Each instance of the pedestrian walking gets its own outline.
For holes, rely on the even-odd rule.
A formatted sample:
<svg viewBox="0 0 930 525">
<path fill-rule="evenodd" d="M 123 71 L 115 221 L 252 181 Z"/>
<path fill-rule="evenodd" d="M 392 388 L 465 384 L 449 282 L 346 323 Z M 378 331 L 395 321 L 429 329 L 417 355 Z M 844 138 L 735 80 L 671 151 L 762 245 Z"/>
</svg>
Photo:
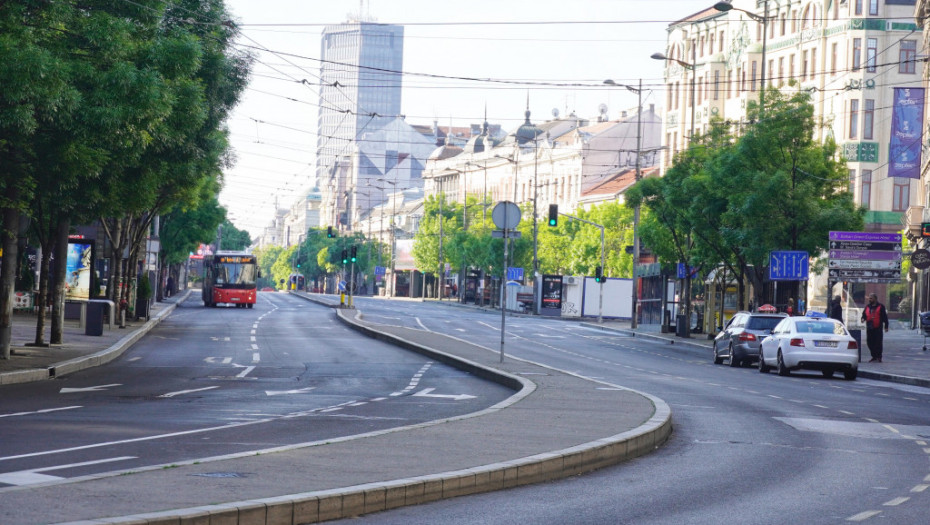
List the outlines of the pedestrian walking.
<svg viewBox="0 0 930 525">
<path fill-rule="evenodd" d="M 786 312 L 788 316 L 795 316 L 794 299 L 789 297 L 785 313 Z"/>
<path fill-rule="evenodd" d="M 830 308 L 828 313 L 830 318 L 840 321 L 841 323 L 844 322 L 843 315 L 843 310 L 841 304 L 841 296 L 835 296 L 831 302 Z"/>
<path fill-rule="evenodd" d="M 869 362 L 882 362 L 883 346 L 883 329 L 886 333 L 889 328 L 889 322 L 885 306 L 878 302 L 877 294 L 871 293 L 868 297 L 868 303 L 863 312 L 861 319 L 866 325 L 866 338 L 870 353 L 872 357 Z"/>
</svg>

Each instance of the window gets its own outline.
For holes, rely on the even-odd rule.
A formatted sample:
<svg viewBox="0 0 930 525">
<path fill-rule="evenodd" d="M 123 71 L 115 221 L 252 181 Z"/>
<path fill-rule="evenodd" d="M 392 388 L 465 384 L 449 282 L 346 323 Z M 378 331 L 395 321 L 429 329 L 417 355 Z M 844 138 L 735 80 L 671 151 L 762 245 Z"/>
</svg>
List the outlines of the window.
<svg viewBox="0 0 930 525">
<path fill-rule="evenodd" d="M 674 96 L 675 96 L 674 103 L 674 109 L 679 109 L 680 97 L 680 83 L 676 81 L 675 85 Z"/>
<path fill-rule="evenodd" d="M 719 33 L 718 46 L 719 46 L 718 51 L 723 53 L 724 49 L 724 45 L 725 35 L 724 31 L 720 31 Z"/>
<path fill-rule="evenodd" d="M 852 169 L 848 169 L 849 179 L 849 183 L 848 188 L 850 193 L 854 195 L 855 188 L 856 170 Z"/>
<path fill-rule="evenodd" d="M 860 205 L 869 208 L 870 204 L 871 178 L 872 172 L 871 170 L 862 170 L 860 185 Z"/>
<path fill-rule="evenodd" d="M 673 109 L 673 103 L 672 105 L 673 100 L 674 84 L 670 83 L 667 86 L 667 99 L 666 106 L 669 110 Z"/>
<path fill-rule="evenodd" d="M 804 50 L 802 56 L 801 78 L 803 81 L 807 76 L 809 63 L 808 56 L 808 51 Z"/>
<path fill-rule="evenodd" d="M 870 140 L 873 138 L 873 127 L 874 117 L 875 101 L 872 99 L 867 99 L 864 101 L 863 122 L 863 139 Z"/>
<path fill-rule="evenodd" d="M 855 15 L 862 15 L 863 13 L 863 0 L 855 0 Z"/>
<path fill-rule="evenodd" d="M 783 56 L 778 59 L 779 66 L 778 70 L 779 82 L 779 86 L 783 86 L 785 82 L 785 60 Z"/>
<path fill-rule="evenodd" d="M 909 205 L 910 178 L 895 178 L 893 193 L 893 207 L 892 211 L 898 212 L 902 212 L 906 211 Z"/>
<path fill-rule="evenodd" d="M 727 71 L 726 94 L 727 99 L 730 99 L 732 96 L 733 74 L 733 70 Z"/>
<path fill-rule="evenodd" d="M 719 97 L 719 93 L 720 71 L 714 71 L 714 86 L 713 99 L 718 101 Z"/>
<path fill-rule="evenodd" d="M 849 119 L 849 139 L 858 139 L 858 120 L 859 104 L 859 100 L 854 99 L 850 100 Z"/>
<path fill-rule="evenodd" d="M 786 34 L 787 26 L 787 13 L 782 13 L 780 19 L 780 35 L 783 36 Z"/>
<path fill-rule="evenodd" d="M 878 45 L 877 42 L 877 38 L 867 38 L 866 60 L 867 72 L 875 72 L 876 70 L 877 49 Z"/>
<path fill-rule="evenodd" d="M 837 71 L 837 62 L 838 44 L 834 42 L 831 47 L 831 63 L 830 68 L 831 76 L 835 76 Z"/>
<path fill-rule="evenodd" d="M 870 0 L 869 3 L 869 15 L 878 15 L 878 0 Z"/>
<path fill-rule="evenodd" d="M 853 38 L 852 64 L 852 70 L 858 70 L 861 66 L 862 38 Z"/>
<path fill-rule="evenodd" d="M 751 74 L 750 91 L 755 92 L 756 90 L 757 65 L 757 61 L 752 61 L 751 70 Z"/>
<path fill-rule="evenodd" d="M 809 73 L 809 79 L 813 80 L 816 73 L 816 66 L 817 58 L 816 60 L 817 53 L 817 49 L 813 48 L 811 51 L 811 61 Z"/>
<path fill-rule="evenodd" d="M 709 44 L 708 48 L 710 53 L 713 53 L 714 49 L 714 42 L 715 42 L 713 33 L 709 33 Z"/>
<path fill-rule="evenodd" d="M 774 64 L 775 64 L 774 59 L 768 61 L 768 77 L 766 80 L 767 87 L 771 87 L 774 83 L 773 77 L 775 72 Z"/>
<path fill-rule="evenodd" d="M 916 70 L 916 66 L 915 64 L 917 49 L 916 40 L 904 40 L 900 42 L 899 59 L 899 73 L 914 74 Z"/>
</svg>

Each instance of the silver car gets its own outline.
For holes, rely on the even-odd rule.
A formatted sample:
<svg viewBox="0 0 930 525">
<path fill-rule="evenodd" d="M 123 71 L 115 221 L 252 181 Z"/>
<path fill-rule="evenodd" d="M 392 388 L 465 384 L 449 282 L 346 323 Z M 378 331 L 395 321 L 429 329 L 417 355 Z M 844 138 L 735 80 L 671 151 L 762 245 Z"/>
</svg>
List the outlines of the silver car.
<svg viewBox="0 0 930 525">
<path fill-rule="evenodd" d="M 723 330 L 717 334 L 713 344 L 713 353 L 714 364 L 722 364 L 725 359 L 729 359 L 730 367 L 738 367 L 744 364 L 750 364 L 758 361 L 760 344 L 761 340 L 770 334 L 771 330 L 788 315 L 787 314 L 750 312 L 738 312 L 731 319 Z"/>
</svg>

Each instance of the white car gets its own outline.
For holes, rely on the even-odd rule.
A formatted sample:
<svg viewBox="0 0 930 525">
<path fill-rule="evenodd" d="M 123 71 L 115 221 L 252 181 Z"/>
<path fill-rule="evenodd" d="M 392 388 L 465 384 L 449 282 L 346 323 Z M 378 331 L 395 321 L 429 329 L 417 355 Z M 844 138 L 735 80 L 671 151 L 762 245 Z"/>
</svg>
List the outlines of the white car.
<svg viewBox="0 0 930 525">
<path fill-rule="evenodd" d="M 788 317 L 777 324 L 769 336 L 765 337 L 761 342 L 759 366 L 760 373 L 767 373 L 773 368 L 777 369 L 779 375 L 788 376 L 792 370 L 820 370 L 825 377 L 832 377 L 835 372 L 842 371 L 846 380 L 854 380 L 857 376 L 859 355 L 856 340 L 851 336 L 842 323 L 830 318 Z"/>
</svg>

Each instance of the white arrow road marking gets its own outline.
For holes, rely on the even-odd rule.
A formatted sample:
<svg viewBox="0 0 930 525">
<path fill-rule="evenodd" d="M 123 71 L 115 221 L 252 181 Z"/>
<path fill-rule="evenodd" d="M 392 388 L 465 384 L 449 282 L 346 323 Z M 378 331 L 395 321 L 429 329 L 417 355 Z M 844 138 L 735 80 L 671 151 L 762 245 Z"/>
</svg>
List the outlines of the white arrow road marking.
<svg viewBox="0 0 930 525">
<path fill-rule="evenodd" d="M 253 366 L 247 366 L 243 371 L 236 375 L 236 377 L 241 378 L 245 377 L 246 376 L 257 367 Z M 242 365 L 237 365 L 235 366 L 239 367 Z"/>
<path fill-rule="evenodd" d="M 9 417 L 31 415 L 54 412 L 58 411 L 69 410 L 73 409 L 82 408 L 82 406 L 68 406 L 70 407 L 53 408 L 49 409 L 45 409 L 29 412 L 23 412 L 4 414 L 0 414 L 0 418 Z"/>
<path fill-rule="evenodd" d="M 203 360 L 208 363 L 215 363 L 230 364 L 233 358 L 231 357 L 208 357 Z"/>
<path fill-rule="evenodd" d="M 306 388 L 288 390 L 282 391 L 265 391 L 266 395 L 271 396 L 279 395 L 296 394 L 306 393 L 316 388 L 314 387 L 304 387 Z"/>
<path fill-rule="evenodd" d="M 459 400 L 472 399 L 477 397 L 472 395 L 462 394 L 454 395 L 434 394 L 430 393 L 436 389 L 434 388 L 426 388 L 422 390 L 411 395 L 414 396 L 421 397 L 444 398 Z"/>
<path fill-rule="evenodd" d="M 180 395 L 197 392 L 209 390 L 219 388 L 219 386 L 211 386 L 209 387 L 195 389 L 179 391 L 168 393 L 159 396 L 157 397 L 164 398 L 171 398 Z"/>
<path fill-rule="evenodd" d="M 102 385 L 82 388 L 62 388 L 59 393 L 91 392 L 92 391 L 101 391 L 107 388 L 121 386 L 121 384 L 110 384 L 106 385 Z"/>
<path fill-rule="evenodd" d="M 40 474 L 40 472 L 70 468 L 134 459 L 137 458 L 133 456 L 126 456 L 93 461 L 46 467 L 42 468 L 24 471 L 12 472 L 0 474 L 0 483 L 19 486 L 35 484 L 63 479 L 60 477 Z"/>
</svg>

